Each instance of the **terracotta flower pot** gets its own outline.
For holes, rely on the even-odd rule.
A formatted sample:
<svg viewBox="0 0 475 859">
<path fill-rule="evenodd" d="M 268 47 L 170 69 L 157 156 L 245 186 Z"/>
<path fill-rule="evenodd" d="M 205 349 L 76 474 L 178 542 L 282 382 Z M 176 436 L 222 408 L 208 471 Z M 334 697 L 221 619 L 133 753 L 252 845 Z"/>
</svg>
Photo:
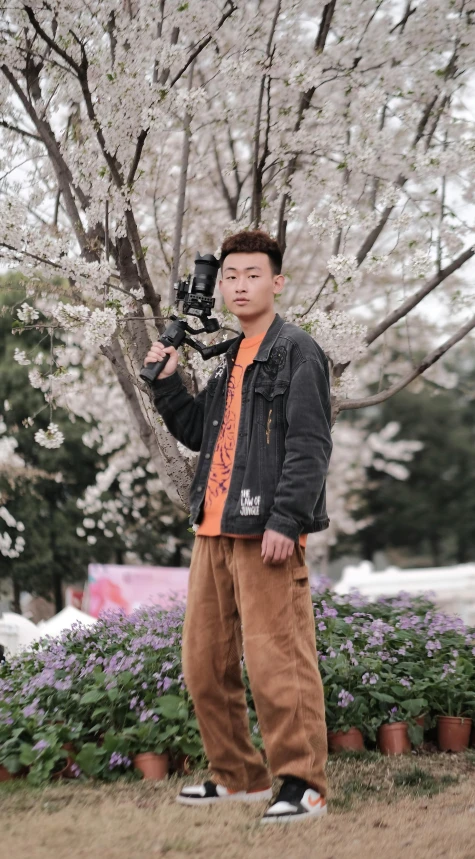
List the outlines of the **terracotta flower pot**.
<svg viewBox="0 0 475 859">
<path fill-rule="evenodd" d="M 412 749 L 407 730 L 408 727 L 406 722 L 397 722 L 395 723 L 381 725 L 378 731 L 378 747 L 382 754 L 389 755 L 395 755 L 409 753 Z"/>
<path fill-rule="evenodd" d="M 133 762 L 135 768 L 142 772 L 144 779 L 159 780 L 167 779 L 169 766 L 169 753 L 159 754 L 151 753 L 142 753 L 135 756 Z"/>
<path fill-rule="evenodd" d="M 0 782 L 5 782 L 10 780 L 14 777 L 1 763 L 0 765 Z"/>
<path fill-rule="evenodd" d="M 470 737 L 472 722 L 471 718 L 444 716 L 437 717 L 437 738 L 439 749 L 442 751 L 460 752 L 468 748 Z"/>
<path fill-rule="evenodd" d="M 328 731 L 328 740 L 329 752 L 336 753 L 343 751 L 364 751 L 364 743 L 363 736 L 360 730 L 352 726 L 347 732 L 340 731 L 334 732 Z"/>
</svg>

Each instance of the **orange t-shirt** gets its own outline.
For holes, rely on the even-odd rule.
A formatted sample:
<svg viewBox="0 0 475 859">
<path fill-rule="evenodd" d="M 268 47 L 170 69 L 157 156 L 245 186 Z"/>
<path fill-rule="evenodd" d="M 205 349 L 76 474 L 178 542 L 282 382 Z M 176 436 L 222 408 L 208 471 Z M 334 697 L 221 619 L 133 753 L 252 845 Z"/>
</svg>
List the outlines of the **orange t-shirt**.
<svg viewBox="0 0 475 859">
<path fill-rule="evenodd" d="M 203 518 L 197 533 L 201 536 L 217 536 L 221 534 L 221 521 L 229 489 L 234 462 L 241 411 L 242 393 L 242 387 L 245 370 L 252 363 L 265 336 L 265 332 L 256 336 L 243 339 L 239 349 L 228 385 L 225 411 L 219 435 L 216 444 L 210 468 L 204 503 Z M 304 546 L 306 542 L 306 536 L 301 536 L 300 543 Z M 227 535 L 243 537 L 245 535 Z M 258 537 L 263 535 L 254 535 Z"/>
</svg>

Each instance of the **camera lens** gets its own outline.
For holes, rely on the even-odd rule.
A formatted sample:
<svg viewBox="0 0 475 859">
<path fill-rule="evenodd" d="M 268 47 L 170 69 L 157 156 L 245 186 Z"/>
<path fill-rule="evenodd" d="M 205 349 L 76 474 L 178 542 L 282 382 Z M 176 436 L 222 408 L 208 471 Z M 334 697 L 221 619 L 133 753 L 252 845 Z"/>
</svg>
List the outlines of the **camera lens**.
<svg viewBox="0 0 475 859">
<path fill-rule="evenodd" d="M 192 293 L 199 293 L 210 297 L 213 295 L 220 263 L 212 254 L 207 254 L 201 257 L 198 252 L 195 258 L 195 268 L 192 285 Z"/>
</svg>

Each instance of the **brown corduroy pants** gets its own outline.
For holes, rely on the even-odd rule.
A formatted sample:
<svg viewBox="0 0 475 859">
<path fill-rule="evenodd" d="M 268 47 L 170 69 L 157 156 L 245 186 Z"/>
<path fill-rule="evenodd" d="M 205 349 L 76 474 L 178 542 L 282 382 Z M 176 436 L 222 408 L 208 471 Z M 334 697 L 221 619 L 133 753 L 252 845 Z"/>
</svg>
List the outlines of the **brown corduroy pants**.
<svg viewBox="0 0 475 859">
<path fill-rule="evenodd" d="M 297 544 L 291 558 L 281 566 L 264 565 L 261 558 L 261 539 L 197 536 L 192 554 L 183 640 L 183 661 L 185 681 L 192 697 L 213 781 L 232 790 L 256 790 L 270 786 L 270 773 L 251 741 L 241 661 L 243 650 L 258 719 L 271 772 L 275 776 L 293 775 L 304 779 L 324 796 L 326 792 L 325 768 L 327 749 L 323 688 L 317 662 L 315 629 L 308 574 L 302 549 Z"/>
</svg>

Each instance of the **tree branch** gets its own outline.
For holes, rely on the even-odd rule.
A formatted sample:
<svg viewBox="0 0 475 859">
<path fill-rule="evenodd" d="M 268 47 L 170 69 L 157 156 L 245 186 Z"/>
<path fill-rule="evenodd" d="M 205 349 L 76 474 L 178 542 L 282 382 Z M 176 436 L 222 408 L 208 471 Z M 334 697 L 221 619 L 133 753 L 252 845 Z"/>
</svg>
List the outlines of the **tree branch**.
<svg viewBox="0 0 475 859">
<path fill-rule="evenodd" d="M 39 142 L 43 142 L 41 137 L 18 127 L 10 124 L 6 121 L 0 120 L 0 126 L 5 128 L 18 134 Z"/>
<path fill-rule="evenodd" d="M 406 315 L 441 283 L 461 267 L 475 254 L 475 247 L 471 247 L 462 253 L 445 268 L 441 270 L 414 294 L 404 301 L 402 305 L 389 314 L 376 326 L 368 332 L 366 341 L 369 345 L 385 332 L 389 328 Z"/>
<path fill-rule="evenodd" d="M 183 143 L 178 192 L 174 237 L 172 252 L 172 265 L 170 274 L 169 295 L 169 301 L 172 305 L 175 299 L 174 290 L 174 284 L 178 279 L 185 208 L 187 181 L 191 143 L 191 115 L 189 111 L 186 111 L 183 124 Z M 193 83 L 193 75 L 194 63 L 190 67 L 190 72 L 188 84 L 188 91 L 191 91 Z"/>
<path fill-rule="evenodd" d="M 190 55 L 186 63 L 175 76 L 169 84 L 170 90 L 183 75 L 191 64 L 207 46 L 211 41 L 214 34 L 208 34 Z M 225 22 L 234 12 L 237 8 L 231 0 L 227 0 L 226 4 L 230 7 L 227 12 L 223 12 L 222 16 L 216 27 L 216 32 L 222 27 Z"/>
<path fill-rule="evenodd" d="M 398 382 L 377 394 L 358 400 L 344 400 L 338 403 L 336 407 L 336 413 L 343 410 L 358 409 L 374 405 L 378 405 L 391 397 L 406 387 L 415 379 L 422 374 L 435 363 L 453 346 L 464 338 L 471 330 L 475 329 L 475 316 L 473 316 L 465 325 L 458 329 L 456 333 L 446 341 L 422 359 L 418 366 Z"/>
<path fill-rule="evenodd" d="M 24 9 L 29 19 L 31 24 L 36 32 L 50 48 L 54 52 L 57 54 L 79 75 L 80 71 L 80 67 L 73 58 L 56 43 L 45 31 L 35 17 L 32 9 L 28 6 L 24 6 Z"/>
<path fill-rule="evenodd" d="M 133 160 L 127 178 L 127 185 L 131 186 L 134 180 L 135 174 L 139 164 L 145 142 L 149 129 L 143 129 L 140 133 L 138 137 L 135 151 Z"/>
<path fill-rule="evenodd" d="M 336 0 L 330 0 L 324 7 L 314 48 L 317 54 L 321 54 L 325 47 L 336 5 Z M 286 208 L 289 200 L 289 193 L 287 191 L 283 193 L 279 210 L 278 219 L 277 239 L 282 251 L 285 252 L 286 238 L 286 229 L 287 223 L 285 219 Z M 301 94 L 299 104 L 296 122 L 294 128 L 294 132 L 299 131 L 305 112 L 309 107 L 316 89 L 315 85 Z M 285 179 L 285 183 L 288 187 L 290 180 L 296 169 L 297 165 L 298 156 L 294 155 L 287 168 Z"/>
</svg>

